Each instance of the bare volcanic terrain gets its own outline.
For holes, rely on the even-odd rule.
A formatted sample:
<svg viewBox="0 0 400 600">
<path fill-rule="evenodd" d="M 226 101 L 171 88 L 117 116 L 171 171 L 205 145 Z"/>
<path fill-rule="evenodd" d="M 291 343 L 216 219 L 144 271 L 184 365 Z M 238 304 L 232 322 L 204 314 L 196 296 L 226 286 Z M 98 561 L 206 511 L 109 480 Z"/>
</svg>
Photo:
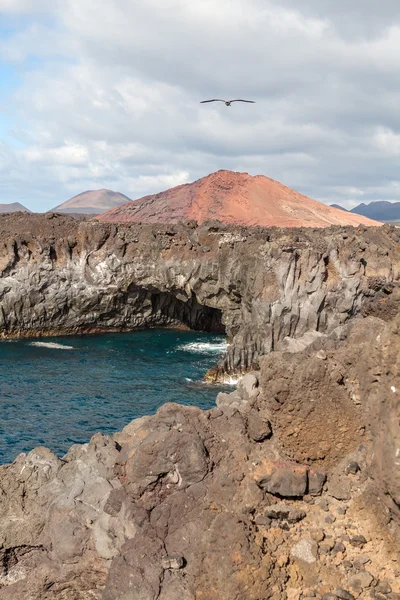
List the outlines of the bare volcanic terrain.
<svg viewBox="0 0 400 600">
<path fill-rule="evenodd" d="M 99 189 L 101 190 L 87 191 L 82 193 L 55 207 L 52 211 L 70 214 L 73 213 L 81 213 L 98 214 L 131 201 L 128 197 L 120 193 L 105 189 Z"/>
<path fill-rule="evenodd" d="M 139 327 L 183 326 L 210 331 L 226 331 L 230 347 L 218 370 L 243 375 L 233 393 L 219 393 L 212 410 L 167 403 L 154 415 L 136 419 L 113 436 L 95 435 L 88 444 L 74 445 L 61 459 L 43 446 L 19 455 L 11 465 L 0 466 L 0 600 L 379 600 L 400 600 L 400 377 L 400 230 L 392 226 L 271 229 L 215 224 L 120 224 L 78 221 L 64 214 L 30 215 L 0 215 L 0 334 L 1 338 L 127 330 Z"/>
<path fill-rule="evenodd" d="M 28 210 L 28 209 L 18 202 L 13 202 L 15 203 L 1 204 L 0 205 L 0 213 L 7 213 L 20 211 L 29 213 L 32 212 Z"/>
<path fill-rule="evenodd" d="M 254 176 L 244 173 L 220 170 L 190 184 L 181 185 L 160 193 L 147 196 L 110 210 L 98 217 L 103 222 L 172 223 L 193 219 L 201 224 L 209 220 L 217 220 L 227 224 L 254 226 L 303 227 L 327 227 L 331 225 L 378 225 L 379 223 L 363 216 L 346 212 L 313 200 L 293 190 L 270 178 L 260 175 Z"/>
</svg>

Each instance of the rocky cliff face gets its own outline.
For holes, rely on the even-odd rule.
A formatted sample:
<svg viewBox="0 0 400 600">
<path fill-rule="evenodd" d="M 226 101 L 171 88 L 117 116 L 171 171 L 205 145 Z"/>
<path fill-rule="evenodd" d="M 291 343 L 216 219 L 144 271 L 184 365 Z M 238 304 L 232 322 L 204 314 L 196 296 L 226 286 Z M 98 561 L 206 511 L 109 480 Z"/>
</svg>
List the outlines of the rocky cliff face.
<svg viewBox="0 0 400 600">
<path fill-rule="evenodd" d="M 0 535 L 1 547 L 0 600 L 215 600 L 304 600 L 311 597 L 317 600 L 400 600 L 399 507 L 400 480 L 398 476 L 400 319 L 387 323 L 373 316 L 335 329 L 329 336 L 321 336 L 301 352 L 274 352 L 260 361 L 260 372 L 247 374 L 232 394 L 219 394 L 217 408 L 204 412 L 197 408 L 166 404 L 155 415 L 134 421 L 112 438 L 97 434 L 88 445 L 74 446 L 61 460 L 43 447 L 18 457 L 12 465 L 0 467 Z"/>
<path fill-rule="evenodd" d="M 216 377 L 224 372 L 239 373 L 258 366 L 260 356 L 285 346 L 287 337 L 300 338 L 309 332 L 327 333 L 362 312 L 390 314 L 400 270 L 399 230 L 392 227 L 352 229 L 342 228 L 291 230 L 229 227 L 214 223 L 199 227 L 193 222 L 168 226 L 79 222 L 67 217 L 52 215 L 21 215 L 0 217 L 2 244 L 0 251 L 0 332 L 3 337 L 10 337 L 127 330 L 137 327 L 185 325 L 195 329 L 226 332 L 230 345 L 227 355 L 216 370 Z"/>
</svg>

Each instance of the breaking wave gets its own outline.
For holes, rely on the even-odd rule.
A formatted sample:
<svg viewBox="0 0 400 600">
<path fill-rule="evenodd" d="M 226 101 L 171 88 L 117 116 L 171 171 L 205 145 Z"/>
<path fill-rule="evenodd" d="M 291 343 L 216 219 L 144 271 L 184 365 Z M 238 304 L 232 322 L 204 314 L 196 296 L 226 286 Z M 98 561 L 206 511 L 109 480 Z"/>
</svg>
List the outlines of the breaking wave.
<svg viewBox="0 0 400 600">
<path fill-rule="evenodd" d="M 191 343 L 184 344 L 177 347 L 177 350 L 185 351 L 193 353 L 204 354 L 216 353 L 221 354 L 227 350 L 228 344 L 225 342 L 211 343 L 213 342 L 189 342 Z"/>
<path fill-rule="evenodd" d="M 31 342 L 30 345 L 33 346 L 44 347 L 52 349 L 72 350 L 75 347 L 52 342 Z"/>
</svg>

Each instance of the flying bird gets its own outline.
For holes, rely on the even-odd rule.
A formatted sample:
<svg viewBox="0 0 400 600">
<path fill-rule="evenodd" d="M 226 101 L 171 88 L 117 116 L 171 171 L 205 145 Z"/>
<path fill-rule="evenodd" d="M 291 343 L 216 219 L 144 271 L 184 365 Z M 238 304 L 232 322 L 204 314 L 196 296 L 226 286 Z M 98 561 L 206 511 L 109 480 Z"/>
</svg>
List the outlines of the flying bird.
<svg viewBox="0 0 400 600">
<path fill-rule="evenodd" d="M 232 100 L 212 99 L 210 100 L 201 101 L 200 103 L 206 103 L 219 101 L 224 102 L 226 106 L 230 106 L 232 102 L 238 102 L 255 103 L 254 101 L 248 100 L 238 99 Z"/>
</svg>

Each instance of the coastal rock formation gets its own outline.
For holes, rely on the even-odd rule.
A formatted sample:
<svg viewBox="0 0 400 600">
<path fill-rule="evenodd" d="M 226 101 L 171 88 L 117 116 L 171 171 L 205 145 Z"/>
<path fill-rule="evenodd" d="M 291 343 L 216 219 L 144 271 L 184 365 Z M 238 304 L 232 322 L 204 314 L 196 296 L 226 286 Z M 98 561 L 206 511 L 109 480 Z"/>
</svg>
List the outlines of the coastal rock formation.
<svg viewBox="0 0 400 600">
<path fill-rule="evenodd" d="M 19 456 L 12 465 L 0 466 L 0 529 L 1 549 L 0 600 L 200 600 L 304 600 L 311 597 L 320 600 L 400 600 L 399 504 L 400 492 L 398 453 L 400 442 L 399 412 L 400 316 L 387 322 L 372 316 L 346 324 L 319 338 L 299 352 L 276 352 L 260 360 L 260 371 L 247 374 L 235 392 L 219 397 L 218 407 L 208 411 L 171 404 L 164 405 L 154 416 L 138 419 L 113 436 L 95 435 L 89 444 L 73 446 L 61 460 L 43 447 Z"/>
<path fill-rule="evenodd" d="M 83 222 L 55 214 L 25 216 L 20 214 L 0 217 L 2 244 L 0 251 L 0 336 L 11 337 L 117 331 L 153 326 L 187 326 L 191 328 L 226 333 L 230 344 L 226 355 L 211 377 L 220 377 L 224 372 L 241 373 L 258 366 L 260 356 L 288 346 L 288 337 L 304 348 L 314 336 L 324 335 L 358 315 L 376 314 L 385 319 L 397 312 L 399 303 L 400 230 L 387 225 L 379 228 L 277 229 L 229 227 L 213 222 L 199 227 L 194 223 L 161 226 Z"/>
<path fill-rule="evenodd" d="M 163 192 L 141 198 L 102 214 L 97 219 L 104 222 L 167 223 L 173 223 L 193 219 L 202 224 L 207 221 L 217 219 L 225 224 L 269 227 L 273 226 L 286 227 L 327 227 L 331 225 L 380 225 L 377 221 L 332 207 L 311 199 L 270 178 L 260 175 L 252 176 L 247 173 L 241 173 L 224 170 L 220 170 L 189 184 L 184 184 Z"/>
</svg>

